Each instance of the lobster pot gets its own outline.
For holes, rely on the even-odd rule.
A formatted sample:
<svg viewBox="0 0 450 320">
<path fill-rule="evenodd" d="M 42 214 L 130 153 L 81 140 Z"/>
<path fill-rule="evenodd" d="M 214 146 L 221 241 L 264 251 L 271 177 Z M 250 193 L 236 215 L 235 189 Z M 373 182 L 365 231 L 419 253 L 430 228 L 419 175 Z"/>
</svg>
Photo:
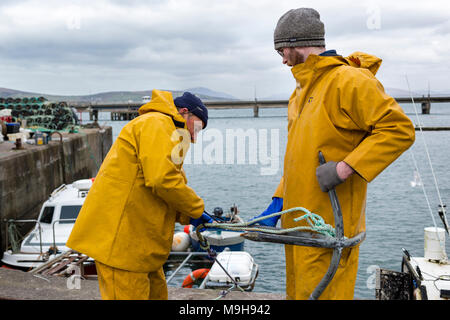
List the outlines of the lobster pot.
<svg viewBox="0 0 450 320">
<path fill-rule="evenodd" d="M 432 260 L 446 260 L 445 241 L 445 230 L 442 228 L 430 227 L 424 228 L 424 258 Z"/>
</svg>

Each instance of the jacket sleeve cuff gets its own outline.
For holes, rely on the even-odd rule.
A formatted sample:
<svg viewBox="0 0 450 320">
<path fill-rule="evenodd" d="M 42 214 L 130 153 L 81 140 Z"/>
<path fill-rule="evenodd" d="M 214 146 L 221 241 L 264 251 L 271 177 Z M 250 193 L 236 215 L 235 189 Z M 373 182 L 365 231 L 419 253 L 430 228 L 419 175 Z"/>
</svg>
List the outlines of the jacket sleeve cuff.
<svg viewBox="0 0 450 320">
<path fill-rule="evenodd" d="M 190 217 L 181 213 L 177 212 L 176 215 L 176 222 L 177 222 L 182 225 L 189 225 L 190 223 Z"/>
</svg>

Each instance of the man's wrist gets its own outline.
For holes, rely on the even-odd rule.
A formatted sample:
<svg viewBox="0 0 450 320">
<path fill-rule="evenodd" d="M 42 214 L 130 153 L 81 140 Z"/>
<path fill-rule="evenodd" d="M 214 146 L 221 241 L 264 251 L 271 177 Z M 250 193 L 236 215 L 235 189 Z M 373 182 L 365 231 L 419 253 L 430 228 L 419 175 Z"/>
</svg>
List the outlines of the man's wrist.
<svg viewBox="0 0 450 320">
<path fill-rule="evenodd" d="M 349 177 L 355 172 L 352 167 L 351 167 L 346 163 L 343 161 L 341 161 L 337 163 L 336 168 L 337 173 L 340 179 L 344 181 Z"/>
</svg>

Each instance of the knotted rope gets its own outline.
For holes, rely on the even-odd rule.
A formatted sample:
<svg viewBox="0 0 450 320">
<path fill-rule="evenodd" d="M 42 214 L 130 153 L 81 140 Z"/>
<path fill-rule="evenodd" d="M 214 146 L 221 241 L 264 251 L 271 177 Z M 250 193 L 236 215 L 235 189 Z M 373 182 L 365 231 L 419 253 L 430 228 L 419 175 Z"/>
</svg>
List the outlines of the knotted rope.
<svg viewBox="0 0 450 320">
<path fill-rule="evenodd" d="M 247 222 L 239 223 L 205 223 L 203 227 L 208 228 L 224 229 L 234 231 L 252 231 L 269 233 L 274 234 L 283 234 L 295 231 L 305 231 L 307 230 L 317 232 L 331 237 L 335 237 L 335 229 L 330 225 L 325 223 L 324 219 L 319 215 L 314 213 L 303 207 L 295 207 L 293 208 L 274 213 L 268 215 L 253 219 Z M 258 226 L 252 227 L 253 224 L 266 219 L 297 211 L 305 212 L 305 214 L 294 219 L 295 222 L 305 220 L 310 226 L 300 226 L 283 229 L 274 229 Z"/>
</svg>

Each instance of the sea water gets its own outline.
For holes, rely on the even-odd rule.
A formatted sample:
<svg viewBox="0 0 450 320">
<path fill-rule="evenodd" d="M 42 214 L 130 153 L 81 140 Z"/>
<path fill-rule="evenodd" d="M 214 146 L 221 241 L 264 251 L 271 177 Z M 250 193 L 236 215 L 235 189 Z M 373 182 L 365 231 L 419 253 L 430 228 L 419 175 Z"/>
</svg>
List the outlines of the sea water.
<svg viewBox="0 0 450 320">
<path fill-rule="evenodd" d="M 438 227 L 443 227 L 437 214 L 439 199 L 427 154 L 428 150 L 442 202 L 450 206 L 450 131 L 416 131 L 416 140 L 413 146 L 403 154 L 368 185 L 366 212 L 366 238 L 360 248 L 358 272 L 355 290 L 355 299 L 373 299 L 375 291 L 375 270 L 379 268 L 400 271 L 403 247 L 413 256 L 424 256 L 424 227 L 433 226 L 432 214 Z M 215 207 L 222 207 L 226 213 L 232 205 L 236 205 L 242 218 L 248 220 L 266 209 L 282 175 L 283 161 L 287 137 L 287 108 L 277 109 L 260 109 L 259 118 L 254 118 L 252 109 L 232 110 L 211 110 L 208 125 L 203 134 L 209 130 L 208 140 L 203 136 L 203 149 L 207 149 L 215 141 L 216 152 L 209 151 L 196 158 L 194 152 L 195 144 L 191 146 L 191 162 L 184 165 L 188 180 L 188 184 L 204 199 L 207 212 L 212 212 Z M 254 290 L 256 292 L 266 292 L 285 293 L 285 267 L 284 246 L 280 244 L 254 242 L 246 240 L 245 248 L 254 258 L 259 267 L 259 273 Z M 418 118 L 412 104 L 400 104 L 415 125 L 419 123 L 425 127 L 436 126 L 450 126 L 450 103 L 434 103 L 431 107 L 431 114 L 422 116 L 420 104 L 416 104 Z M 238 148 L 243 146 L 234 144 L 234 158 L 226 159 L 227 147 L 227 132 L 236 133 L 240 131 L 248 134 L 245 149 L 245 158 L 239 160 Z M 109 121 L 109 113 L 100 113 L 99 124 L 113 126 L 113 141 L 127 122 Z M 257 146 L 254 150 L 248 146 L 255 133 Z M 266 134 L 266 151 L 257 139 Z M 217 154 L 221 142 L 223 146 L 223 154 Z M 257 150 L 256 160 L 248 154 Z M 420 174 L 422 185 L 416 183 Z M 271 141 L 276 141 L 275 146 L 271 146 Z M 178 277 L 184 278 L 187 274 L 183 274 Z M 173 285 L 180 285 L 175 280 Z"/>
</svg>

